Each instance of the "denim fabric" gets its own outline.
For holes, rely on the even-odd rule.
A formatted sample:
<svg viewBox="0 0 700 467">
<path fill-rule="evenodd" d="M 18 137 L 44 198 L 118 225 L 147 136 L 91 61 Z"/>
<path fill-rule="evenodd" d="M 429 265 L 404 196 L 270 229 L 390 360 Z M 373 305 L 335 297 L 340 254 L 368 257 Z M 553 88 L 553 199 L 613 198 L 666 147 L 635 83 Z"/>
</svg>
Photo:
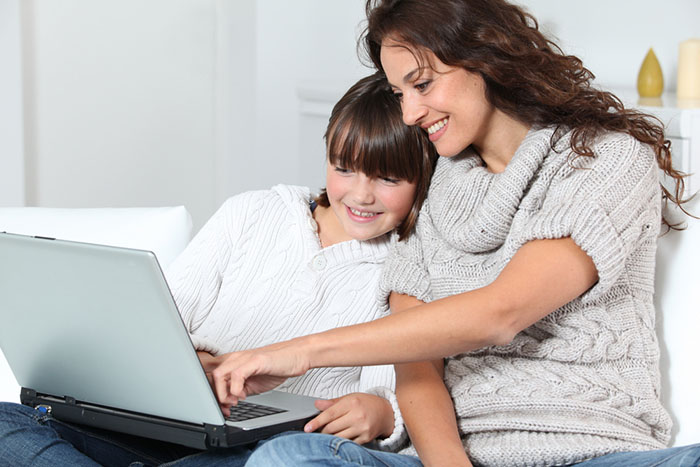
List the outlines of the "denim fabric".
<svg viewBox="0 0 700 467">
<path fill-rule="evenodd" d="M 290 432 L 268 441 L 258 447 L 248 460 L 246 467 L 312 466 L 345 466 L 352 465 L 386 467 L 418 467 L 422 465 L 418 458 L 399 454 L 370 449 L 343 438 L 325 434 L 311 433 Z"/>
<path fill-rule="evenodd" d="M 203 466 L 236 467 L 244 465 L 251 452 L 249 448 L 235 448 L 213 451 L 202 451 L 177 445 L 61 422 L 30 407 L 12 403 L 2 402 L 0 406 L 0 466 L 11 466 L 30 465 L 40 467 L 53 467 L 58 465 L 85 466 L 147 466 L 164 465 L 176 467 L 194 467 Z"/>
<path fill-rule="evenodd" d="M 661 450 L 626 452 L 614 453 L 599 457 L 576 464 L 576 467 L 689 467 L 700 467 L 700 444 L 671 448 Z"/>
<path fill-rule="evenodd" d="M 412 467 L 421 466 L 419 459 L 415 457 L 379 451 L 364 447 L 345 439 L 325 434 L 310 434 L 291 432 L 277 437 L 258 447 L 248 460 L 245 467 L 314 466 L 343 466 Z M 579 463 L 577 467 L 700 467 L 700 443 L 695 445 L 649 451 L 614 453 Z"/>
</svg>

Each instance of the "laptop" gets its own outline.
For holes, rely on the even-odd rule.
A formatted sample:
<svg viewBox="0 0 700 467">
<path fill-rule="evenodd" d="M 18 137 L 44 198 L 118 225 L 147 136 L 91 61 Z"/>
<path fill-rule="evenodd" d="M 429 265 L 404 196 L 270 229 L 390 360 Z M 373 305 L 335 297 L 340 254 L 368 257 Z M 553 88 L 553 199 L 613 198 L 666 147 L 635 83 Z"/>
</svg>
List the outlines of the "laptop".
<svg viewBox="0 0 700 467">
<path fill-rule="evenodd" d="M 275 391 L 249 397 L 232 410 L 232 416 L 224 418 L 214 393 L 206 377 L 156 258 L 153 252 L 0 232 L 0 346 L 20 386 L 22 403 L 52 414 L 56 419 L 202 449 L 229 447 L 253 442 L 283 431 L 299 429 L 319 412 L 314 405 L 315 398 Z"/>
</svg>

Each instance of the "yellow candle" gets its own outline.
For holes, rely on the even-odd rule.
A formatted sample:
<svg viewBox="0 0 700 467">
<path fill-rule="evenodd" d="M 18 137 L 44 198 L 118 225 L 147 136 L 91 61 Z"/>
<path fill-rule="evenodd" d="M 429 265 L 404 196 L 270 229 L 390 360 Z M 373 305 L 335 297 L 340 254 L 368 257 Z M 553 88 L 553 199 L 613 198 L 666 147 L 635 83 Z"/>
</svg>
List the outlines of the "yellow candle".
<svg viewBox="0 0 700 467">
<path fill-rule="evenodd" d="M 679 99 L 700 99 L 700 39 L 694 38 L 681 42 L 679 49 L 678 70 L 677 93 Z"/>
</svg>

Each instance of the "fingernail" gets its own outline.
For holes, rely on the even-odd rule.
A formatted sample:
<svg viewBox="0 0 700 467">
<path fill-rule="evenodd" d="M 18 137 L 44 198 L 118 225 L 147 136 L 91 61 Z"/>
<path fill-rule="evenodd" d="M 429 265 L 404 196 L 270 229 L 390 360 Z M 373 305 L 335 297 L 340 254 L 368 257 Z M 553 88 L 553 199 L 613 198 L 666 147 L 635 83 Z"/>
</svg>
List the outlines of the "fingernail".
<svg viewBox="0 0 700 467">
<path fill-rule="evenodd" d="M 311 428 L 308 424 L 304 426 L 304 432 L 308 432 L 307 433 L 311 432 Z"/>
</svg>

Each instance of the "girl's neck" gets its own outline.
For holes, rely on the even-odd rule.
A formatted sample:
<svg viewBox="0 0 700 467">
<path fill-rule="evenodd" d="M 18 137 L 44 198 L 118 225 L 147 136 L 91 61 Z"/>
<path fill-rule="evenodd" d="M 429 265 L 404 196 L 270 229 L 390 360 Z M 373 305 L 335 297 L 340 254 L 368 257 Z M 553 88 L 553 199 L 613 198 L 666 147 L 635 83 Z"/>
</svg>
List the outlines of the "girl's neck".
<svg viewBox="0 0 700 467">
<path fill-rule="evenodd" d="M 331 208 L 318 205 L 312 214 L 312 215 L 318 226 L 318 235 L 322 248 L 326 248 L 338 243 L 353 239 L 344 230 L 337 217 Z"/>
<path fill-rule="evenodd" d="M 474 144 L 475 149 L 477 150 L 485 164 L 488 171 L 494 173 L 498 173 L 503 172 L 527 134 L 531 126 L 524 123 L 511 117 L 496 108 L 493 114 L 489 125 L 489 129 L 483 140 L 478 144 Z"/>
</svg>

